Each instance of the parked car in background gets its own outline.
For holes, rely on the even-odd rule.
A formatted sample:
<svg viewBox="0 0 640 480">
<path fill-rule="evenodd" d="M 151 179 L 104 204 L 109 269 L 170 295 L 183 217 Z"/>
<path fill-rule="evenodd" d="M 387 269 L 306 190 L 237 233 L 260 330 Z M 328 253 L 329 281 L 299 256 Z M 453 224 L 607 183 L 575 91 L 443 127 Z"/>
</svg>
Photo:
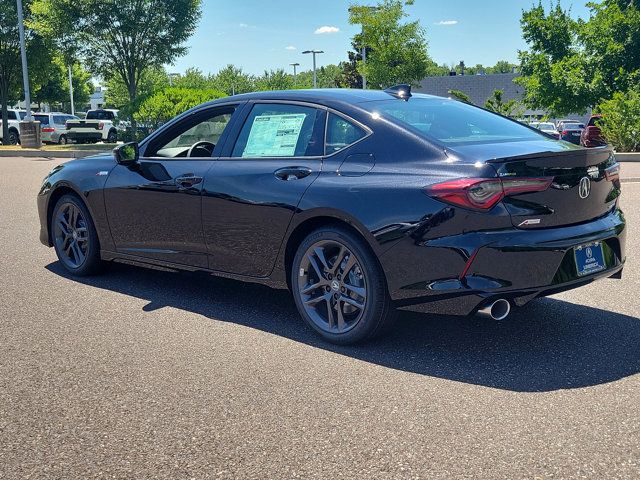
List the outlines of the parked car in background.
<svg viewBox="0 0 640 480">
<path fill-rule="evenodd" d="M 40 121 L 41 133 L 41 138 L 43 143 L 53 143 L 64 144 L 68 143 L 68 140 L 66 132 L 66 122 L 70 120 L 78 120 L 78 117 L 60 112 L 53 112 L 49 113 L 40 113 L 34 115 L 35 120 Z"/>
<path fill-rule="evenodd" d="M 119 123 L 117 115 L 118 110 L 104 109 L 88 110 L 84 120 L 79 119 L 67 121 L 66 126 L 66 135 L 68 139 L 78 143 L 95 143 L 102 140 L 106 143 L 116 143 L 118 138 L 118 127 Z"/>
<path fill-rule="evenodd" d="M 13 109 L 9 109 L 7 113 L 8 113 L 8 135 L 6 141 L 3 137 L 3 133 L 2 120 L 0 116 L 0 140 L 2 144 L 11 145 L 15 145 L 20 143 L 19 132 L 19 122 L 23 120 L 26 115 L 26 111 L 22 110 Z"/>
<path fill-rule="evenodd" d="M 580 144 L 585 147 L 591 148 L 606 145 L 606 140 L 603 136 L 600 127 L 600 123 L 602 120 L 602 115 L 592 115 L 587 124 L 586 128 L 582 131 L 580 139 Z"/>
<path fill-rule="evenodd" d="M 561 120 L 556 123 L 556 128 L 558 132 L 561 132 L 568 127 L 575 128 L 573 127 L 577 127 L 583 129 L 585 128 L 585 127 L 584 123 L 579 122 L 575 120 Z"/>
<path fill-rule="evenodd" d="M 533 126 L 539 130 L 557 139 L 559 139 L 560 135 L 555 126 L 552 122 L 535 122 L 537 123 L 531 125 Z"/>
<path fill-rule="evenodd" d="M 562 131 L 559 132 L 559 139 L 578 145 L 580 144 L 581 135 L 584 129 L 579 126 L 581 124 L 573 123 L 566 123 Z"/>
</svg>

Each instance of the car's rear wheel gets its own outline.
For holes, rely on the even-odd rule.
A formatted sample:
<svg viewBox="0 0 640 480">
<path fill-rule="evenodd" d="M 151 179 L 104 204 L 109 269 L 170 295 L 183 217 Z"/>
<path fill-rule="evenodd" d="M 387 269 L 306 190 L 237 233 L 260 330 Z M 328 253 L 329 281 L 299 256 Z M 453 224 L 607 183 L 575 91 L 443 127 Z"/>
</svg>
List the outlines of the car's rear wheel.
<svg viewBox="0 0 640 480">
<path fill-rule="evenodd" d="M 108 136 L 106 140 L 106 143 L 116 143 L 117 141 L 117 132 L 114 130 L 113 130 L 108 133 Z"/>
<path fill-rule="evenodd" d="M 100 257 L 100 250 L 99 241 L 95 227 L 87 208 L 77 196 L 68 194 L 61 197 L 54 208 L 51 220 L 51 224 L 54 247 L 59 260 L 66 270 L 74 275 L 81 276 L 99 273 L 104 265 Z"/>
<path fill-rule="evenodd" d="M 383 271 L 376 257 L 365 242 L 356 234 L 345 228 L 335 227 L 325 227 L 311 233 L 299 246 L 292 263 L 291 284 L 295 301 L 299 311 L 305 322 L 328 341 L 339 344 L 352 344 L 372 338 L 388 328 L 394 317 Z"/>
<path fill-rule="evenodd" d="M 66 145 L 68 143 L 66 135 L 60 135 L 58 142 L 58 144 L 62 145 Z"/>
<path fill-rule="evenodd" d="M 15 145 L 19 144 L 19 132 L 14 129 L 10 129 L 8 133 L 7 144 L 10 145 Z"/>
</svg>

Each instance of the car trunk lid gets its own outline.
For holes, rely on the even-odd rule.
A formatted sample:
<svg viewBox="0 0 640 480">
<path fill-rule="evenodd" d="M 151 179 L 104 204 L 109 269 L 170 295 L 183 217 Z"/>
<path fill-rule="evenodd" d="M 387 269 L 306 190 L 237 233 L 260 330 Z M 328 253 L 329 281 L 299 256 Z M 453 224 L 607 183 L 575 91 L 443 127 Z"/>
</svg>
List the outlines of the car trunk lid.
<svg viewBox="0 0 640 480">
<path fill-rule="evenodd" d="M 503 203 L 509 212 L 513 226 L 524 229 L 533 229 L 562 226 L 583 223 L 602 216 L 612 209 L 620 192 L 618 173 L 619 168 L 612 150 L 608 147 L 602 148 L 586 149 L 578 147 L 567 147 L 559 142 L 550 142 L 553 148 L 538 152 L 534 146 L 494 145 L 493 150 L 486 145 L 481 148 L 463 147 L 455 150 L 468 156 L 475 153 L 476 159 L 492 165 L 503 184 L 520 179 L 545 178 L 550 181 L 550 186 L 545 191 L 516 193 L 504 197 Z M 487 158 L 486 153 L 493 152 L 493 158 Z M 477 158 L 484 152 L 485 158 Z"/>
</svg>

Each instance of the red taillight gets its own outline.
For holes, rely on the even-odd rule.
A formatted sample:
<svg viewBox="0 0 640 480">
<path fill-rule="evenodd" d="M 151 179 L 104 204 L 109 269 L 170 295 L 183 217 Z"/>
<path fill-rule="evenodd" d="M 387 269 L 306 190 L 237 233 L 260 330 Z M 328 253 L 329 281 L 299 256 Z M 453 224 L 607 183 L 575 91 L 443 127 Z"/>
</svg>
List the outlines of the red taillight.
<svg viewBox="0 0 640 480">
<path fill-rule="evenodd" d="M 547 189 L 552 182 L 552 178 L 542 177 L 540 178 L 507 178 L 503 179 L 493 178 L 468 178 L 449 181 L 429 186 L 425 189 L 427 194 L 442 201 L 467 208 L 478 210 L 489 210 L 499 202 L 504 196 L 543 191 Z"/>
<path fill-rule="evenodd" d="M 568 135 L 569 131 L 567 130 L 565 130 L 561 132 L 561 135 Z"/>
<path fill-rule="evenodd" d="M 98 127 L 101 131 L 104 127 L 104 123 L 103 122 L 99 122 L 99 127 Z"/>
<path fill-rule="evenodd" d="M 620 165 L 619 163 L 615 163 L 615 164 L 605 169 L 605 172 L 604 170 L 606 180 L 610 181 L 614 181 L 619 180 L 620 170 Z"/>
<path fill-rule="evenodd" d="M 51 127 L 44 127 L 40 130 L 44 133 L 51 133 L 55 131 L 55 128 Z"/>
</svg>

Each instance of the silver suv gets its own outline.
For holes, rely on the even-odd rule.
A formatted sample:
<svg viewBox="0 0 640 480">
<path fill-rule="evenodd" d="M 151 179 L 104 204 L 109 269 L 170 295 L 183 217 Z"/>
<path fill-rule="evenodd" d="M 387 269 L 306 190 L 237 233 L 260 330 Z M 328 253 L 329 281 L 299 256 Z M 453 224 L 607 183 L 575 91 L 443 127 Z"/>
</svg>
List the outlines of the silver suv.
<svg viewBox="0 0 640 480">
<path fill-rule="evenodd" d="M 69 120 L 77 120 L 78 117 L 64 113 L 54 112 L 49 113 L 39 113 L 34 115 L 34 119 L 40 122 L 42 143 L 53 143 L 64 144 L 68 143 L 68 140 L 66 132 L 66 122 Z"/>
</svg>

